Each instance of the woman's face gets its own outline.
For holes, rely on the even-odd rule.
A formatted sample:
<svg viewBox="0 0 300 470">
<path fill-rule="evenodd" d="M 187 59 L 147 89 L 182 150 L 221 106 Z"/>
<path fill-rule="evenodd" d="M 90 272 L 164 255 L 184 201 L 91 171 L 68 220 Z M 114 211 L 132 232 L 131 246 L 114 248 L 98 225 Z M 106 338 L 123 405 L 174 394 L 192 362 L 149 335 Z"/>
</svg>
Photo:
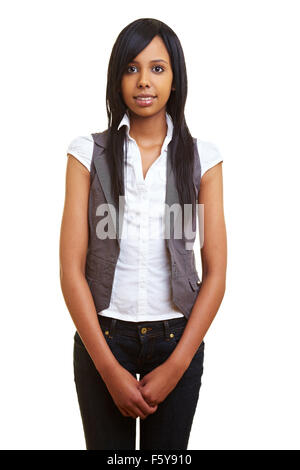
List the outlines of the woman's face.
<svg viewBox="0 0 300 470">
<path fill-rule="evenodd" d="M 124 101 L 126 105 L 134 114 L 145 117 L 153 115 L 165 109 L 168 100 L 171 92 L 172 86 L 173 74 L 169 55 L 163 41 L 159 36 L 155 36 L 151 42 L 129 63 L 127 69 L 122 78 L 121 83 L 121 90 Z M 154 96 L 146 101 L 135 98 L 142 94 Z"/>
</svg>

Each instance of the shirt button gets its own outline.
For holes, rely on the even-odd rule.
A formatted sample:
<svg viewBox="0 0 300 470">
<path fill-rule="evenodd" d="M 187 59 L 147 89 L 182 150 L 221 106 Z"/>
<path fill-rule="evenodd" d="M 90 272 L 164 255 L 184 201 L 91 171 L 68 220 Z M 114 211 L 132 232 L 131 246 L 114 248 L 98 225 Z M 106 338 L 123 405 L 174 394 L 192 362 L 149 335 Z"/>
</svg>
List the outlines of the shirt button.
<svg viewBox="0 0 300 470">
<path fill-rule="evenodd" d="M 200 285 L 201 283 L 201 281 L 199 279 L 197 282 L 197 285 Z"/>
</svg>

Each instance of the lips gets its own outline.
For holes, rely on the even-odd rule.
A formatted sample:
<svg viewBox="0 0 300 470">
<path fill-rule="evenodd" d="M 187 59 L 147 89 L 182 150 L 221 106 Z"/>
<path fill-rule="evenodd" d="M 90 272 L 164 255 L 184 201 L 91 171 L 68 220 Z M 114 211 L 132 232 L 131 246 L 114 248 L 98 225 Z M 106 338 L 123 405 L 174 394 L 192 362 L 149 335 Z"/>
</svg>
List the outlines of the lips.
<svg viewBox="0 0 300 470">
<path fill-rule="evenodd" d="M 140 94 L 142 95 L 138 95 L 134 97 L 135 99 L 139 98 L 143 99 L 144 98 L 153 98 L 157 97 L 154 95 L 144 94 Z"/>
<path fill-rule="evenodd" d="M 136 103 L 139 107 L 147 107 L 152 106 L 153 103 L 156 98 L 155 96 L 151 95 L 140 95 L 134 98 Z"/>
</svg>

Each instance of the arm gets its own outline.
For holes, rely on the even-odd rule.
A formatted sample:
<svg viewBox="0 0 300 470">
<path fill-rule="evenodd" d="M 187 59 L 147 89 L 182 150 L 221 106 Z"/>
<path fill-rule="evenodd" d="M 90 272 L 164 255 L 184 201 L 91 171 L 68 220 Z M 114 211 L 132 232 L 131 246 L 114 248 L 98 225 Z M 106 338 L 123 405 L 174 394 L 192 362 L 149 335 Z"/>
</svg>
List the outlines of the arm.
<svg viewBox="0 0 300 470">
<path fill-rule="evenodd" d="M 66 184 L 65 201 L 62 220 L 60 238 L 60 281 L 63 294 L 67 307 L 79 334 L 96 368 L 105 382 L 116 404 L 124 416 L 141 417 L 145 418 L 147 414 L 155 412 L 157 408 L 150 408 L 144 400 L 138 389 L 139 382 L 124 368 L 120 364 L 111 351 L 104 337 L 98 321 L 97 314 L 91 292 L 85 277 L 85 270 L 86 254 L 88 246 L 88 204 L 90 184 L 90 172 L 76 158 L 69 154 L 66 175 Z"/>
<path fill-rule="evenodd" d="M 184 331 L 174 351 L 162 365 L 152 371 L 139 382 L 144 397 L 148 403 L 160 403 L 170 393 L 187 369 L 211 324 L 218 310 L 224 296 L 226 283 L 227 249 L 226 231 L 223 206 L 223 192 L 222 167 L 220 162 L 205 173 L 202 177 L 198 200 L 198 204 L 204 204 L 204 242 L 201 250 L 202 266 L 202 285 Z"/>
<path fill-rule="evenodd" d="M 85 278 L 85 265 L 88 242 L 88 199 L 90 180 L 89 171 L 73 156 L 69 155 L 66 174 L 66 182 L 65 201 L 60 234 L 60 281 L 63 294 L 67 307 L 82 340 L 98 371 L 103 374 L 115 365 L 115 361 L 108 349 L 107 345 L 98 322 L 97 315 L 91 293 Z"/>
</svg>

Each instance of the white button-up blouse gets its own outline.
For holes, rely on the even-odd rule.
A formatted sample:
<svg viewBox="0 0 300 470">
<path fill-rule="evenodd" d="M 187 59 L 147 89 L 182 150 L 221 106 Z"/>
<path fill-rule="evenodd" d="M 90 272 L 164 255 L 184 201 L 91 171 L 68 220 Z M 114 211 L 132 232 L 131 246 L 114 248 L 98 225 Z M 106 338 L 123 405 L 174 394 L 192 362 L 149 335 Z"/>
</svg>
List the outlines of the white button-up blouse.
<svg viewBox="0 0 300 470">
<path fill-rule="evenodd" d="M 141 157 L 137 142 L 129 135 L 130 129 L 130 119 L 126 111 L 118 127 L 127 126 L 126 139 L 124 143 L 127 147 L 127 163 L 124 176 L 125 190 L 125 203 L 122 236 L 120 240 L 120 253 L 117 262 L 113 282 L 111 299 L 109 307 L 97 314 L 123 320 L 136 322 L 176 318 L 184 316 L 172 302 L 170 278 L 171 274 L 169 256 L 164 237 L 164 227 L 163 223 L 165 206 L 167 161 L 167 147 L 172 138 L 173 124 L 171 116 L 166 112 L 167 133 L 162 146 L 160 156 L 156 159 L 148 170 L 144 180 Z M 94 142 L 92 135 L 78 137 L 72 140 L 67 149 L 67 154 L 71 154 L 90 170 Z M 213 143 L 197 140 L 197 144 L 201 164 L 202 176 L 210 168 L 223 160 L 218 149 Z"/>
</svg>

